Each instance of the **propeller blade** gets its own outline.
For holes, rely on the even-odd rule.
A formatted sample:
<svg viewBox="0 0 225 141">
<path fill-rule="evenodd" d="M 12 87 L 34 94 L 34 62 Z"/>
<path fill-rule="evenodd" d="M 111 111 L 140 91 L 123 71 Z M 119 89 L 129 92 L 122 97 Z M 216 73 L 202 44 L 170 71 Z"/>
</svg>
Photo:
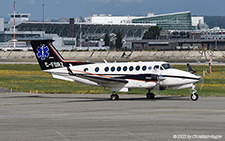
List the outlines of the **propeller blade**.
<svg viewBox="0 0 225 141">
<path fill-rule="evenodd" d="M 203 75 L 200 80 L 199 82 L 201 85 L 200 86 L 200 90 L 202 90 L 204 82 L 205 72 L 203 69 Z"/>
<path fill-rule="evenodd" d="M 160 94 L 159 90 L 160 92 L 160 82 L 158 80 L 157 83 L 153 90 L 158 96 Z"/>
<path fill-rule="evenodd" d="M 202 90 L 204 82 L 204 78 L 200 79 L 202 80 L 201 83 L 200 90 Z"/>
</svg>

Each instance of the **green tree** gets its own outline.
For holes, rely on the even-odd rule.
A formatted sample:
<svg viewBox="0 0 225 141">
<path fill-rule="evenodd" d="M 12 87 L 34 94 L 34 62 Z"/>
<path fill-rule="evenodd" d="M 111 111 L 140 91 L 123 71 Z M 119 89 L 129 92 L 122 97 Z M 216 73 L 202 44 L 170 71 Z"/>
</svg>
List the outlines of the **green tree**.
<svg viewBox="0 0 225 141">
<path fill-rule="evenodd" d="M 148 29 L 149 30 L 145 32 L 143 38 L 144 39 L 157 39 L 159 36 L 162 29 L 161 27 L 156 26 L 152 26 Z"/>
<path fill-rule="evenodd" d="M 117 50 L 121 50 L 123 43 L 122 39 L 123 41 L 123 37 L 122 34 L 119 30 L 116 34 L 115 46 Z"/>
<path fill-rule="evenodd" d="M 106 33 L 104 37 L 105 45 L 105 46 L 109 46 L 110 44 L 110 38 L 108 33 Z"/>
</svg>

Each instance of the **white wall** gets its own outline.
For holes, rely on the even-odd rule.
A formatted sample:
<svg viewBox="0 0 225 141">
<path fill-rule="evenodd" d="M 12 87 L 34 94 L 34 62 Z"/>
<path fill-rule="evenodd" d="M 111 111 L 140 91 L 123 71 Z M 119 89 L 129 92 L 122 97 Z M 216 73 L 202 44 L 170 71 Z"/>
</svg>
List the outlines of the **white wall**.
<svg viewBox="0 0 225 141">
<path fill-rule="evenodd" d="M 204 23 L 204 17 L 192 17 L 192 26 L 196 26 L 194 27 L 198 26 L 199 22 L 202 26 Z"/>
<path fill-rule="evenodd" d="M 101 16 L 99 16 L 95 15 L 91 17 L 85 17 L 85 21 L 88 23 L 101 24 L 124 24 L 131 23 L 132 19 L 137 18 L 141 18 L 141 17 L 125 16 Z"/>
</svg>

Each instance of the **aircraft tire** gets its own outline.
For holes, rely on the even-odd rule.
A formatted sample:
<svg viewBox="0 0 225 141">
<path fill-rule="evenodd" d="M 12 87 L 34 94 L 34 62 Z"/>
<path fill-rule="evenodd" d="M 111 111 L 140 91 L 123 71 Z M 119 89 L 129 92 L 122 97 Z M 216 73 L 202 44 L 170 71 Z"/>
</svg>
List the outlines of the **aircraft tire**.
<svg viewBox="0 0 225 141">
<path fill-rule="evenodd" d="M 199 97 L 197 93 L 193 93 L 195 94 L 192 94 L 190 98 L 191 98 L 192 101 L 197 101 Z"/>
<path fill-rule="evenodd" d="M 110 97 L 110 98 L 112 101 L 120 99 L 118 98 L 120 97 L 116 94 L 112 94 Z"/>
<path fill-rule="evenodd" d="M 148 98 L 146 99 L 154 99 L 155 95 L 152 93 L 147 93 L 146 97 Z"/>
</svg>

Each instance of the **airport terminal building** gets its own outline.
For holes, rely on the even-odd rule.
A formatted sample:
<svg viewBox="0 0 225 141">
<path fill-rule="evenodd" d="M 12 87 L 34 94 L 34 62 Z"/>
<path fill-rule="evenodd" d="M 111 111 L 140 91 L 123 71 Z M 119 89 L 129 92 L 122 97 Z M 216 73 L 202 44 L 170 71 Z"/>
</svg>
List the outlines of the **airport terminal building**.
<svg viewBox="0 0 225 141">
<path fill-rule="evenodd" d="M 67 49 L 69 50 L 84 47 L 89 50 L 91 46 L 103 47 L 104 45 L 101 40 L 103 39 L 105 34 L 109 33 L 111 39 L 115 39 L 115 36 L 118 31 L 122 33 L 124 40 L 133 41 L 142 39 L 144 33 L 152 26 L 158 26 L 162 28 L 165 34 L 160 37 L 160 39 L 198 39 L 217 39 L 223 40 L 225 37 L 225 32 L 220 31 L 218 35 L 216 30 L 211 31 L 207 30 L 201 30 L 201 27 L 204 23 L 204 17 L 192 17 L 190 11 L 181 12 L 157 15 L 150 13 L 146 16 L 115 16 L 102 14 L 98 15 L 95 14 L 89 17 L 74 19 L 67 20 L 55 22 L 51 21 L 30 21 L 29 18 L 30 14 L 16 13 L 16 38 L 36 38 L 45 37 L 52 38 L 57 41 L 53 42 L 62 49 Z M 5 22 L 3 18 L 0 18 L 0 42 L 7 42 L 13 39 L 13 17 L 10 13 L 10 22 Z"/>
<path fill-rule="evenodd" d="M 166 14 L 159 15 L 149 14 L 148 17 L 141 18 L 135 19 L 132 20 L 132 23 L 142 23 L 142 24 L 146 23 L 150 23 L 155 24 L 160 27 L 161 27 L 165 30 L 192 30 L 195 28 L 192 25 L 192 21 L 191 12 L 189 11 L 185 12 L 182 12 Z"/>
<path fill-rule="evenodd" d="M 81 32 L 83 36 L 94 38 L 95 36 L 99 37 L 105 34 L 105 33 L 114 34 L 118 31 L 122 32 L 125 39 L 141 39 L 144 33 L 149 27 L 154 26 L 159 26 L 166 30 L 194 30 L 200 24 L 204 24 L 204 21 L 202 17 L 191 17 L 191 13 L 190 11 L 180 12 L 167 14 L 155 15 L 152 13 L 150 13 L 146 16 L 112 16 L 111 14 L 107 15 L 103 14 L 97 15 L 95 14 L 89 17 L 86 17 L 82 20 L 75 20 L 75 22 L 71 22 L 67 21 L 57 22 L 45 21 L 44 23 L 41 21 L 29 21 L 29 14 L 16 14 L 16 27 L 17 31 L 22 32 L 33 32 L 37 31 L 39 32 L 43 31 L 47 34 L 56 34 L 60 37 L 74 37 L 81 36 L 79 35 Z M 12 31 L 13 16 L 10 14 L 11 19 L 7 24 L 1 25 L 1 31 Z M 2 37 L 0 41 L 2 42 L 8 40 L 8 38 L 4 38 Z M 197 22 L 191 22 L 193 21 L 198 21 Z"/>
</svg>

